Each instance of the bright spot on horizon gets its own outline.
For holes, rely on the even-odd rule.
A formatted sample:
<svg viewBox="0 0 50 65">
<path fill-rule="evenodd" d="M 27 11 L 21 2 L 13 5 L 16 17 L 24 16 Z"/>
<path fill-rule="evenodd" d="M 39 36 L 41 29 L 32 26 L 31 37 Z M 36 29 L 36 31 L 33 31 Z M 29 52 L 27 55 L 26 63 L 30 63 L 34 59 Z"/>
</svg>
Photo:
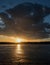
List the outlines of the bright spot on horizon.
<svg viewBox="0 0 50 65">
<path fill-rule="evenodd" d="M 17 37 L 16 42 L 21 43 L 19 42 L 23 42 L 23 39 L 19 38 L 18 39 Z"/>
</svg>

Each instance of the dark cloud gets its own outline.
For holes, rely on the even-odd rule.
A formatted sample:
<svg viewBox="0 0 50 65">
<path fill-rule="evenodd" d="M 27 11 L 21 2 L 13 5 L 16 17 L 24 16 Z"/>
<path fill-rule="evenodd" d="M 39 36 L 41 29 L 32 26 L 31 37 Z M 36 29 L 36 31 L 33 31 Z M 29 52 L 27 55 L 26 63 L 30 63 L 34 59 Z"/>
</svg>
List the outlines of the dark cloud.
<svg viewBox="0 0 50 65">
<path fill-rule="evenodd" d="M 47 31 L 49 27 L 50 30 L 50 25 L 49 23 L 44 23 L 43 20 L 44 22 L 44 17 L 50 14 L 50 8 L 42 6 L 43 5 L 29 3 L 22 3 L 24 4 L 20 4 L 12 9 L 8 10 L 4 13 L 1 13 L 0 16 L 3 20 L 5 22 L 6 28 L 2 29 L 4 30 L 0 29 L 0 31 L 4 32 L 2 33 L 4 34 L 13 35 L 15 34 L 19 36 L 22 36 L 30 38 L 37 38 L 35 39 L 40 38 L 48 38 L 50 33 L 50 31 L 49 32 Z M 46 31 L 46 29 L 47 29 L 47 30 Z M 1 33 L 2 32 L 0 32 L 0 33 Z M 13 34 L 11 34 L 11 33 L 12 33 Z"/>
</svg>

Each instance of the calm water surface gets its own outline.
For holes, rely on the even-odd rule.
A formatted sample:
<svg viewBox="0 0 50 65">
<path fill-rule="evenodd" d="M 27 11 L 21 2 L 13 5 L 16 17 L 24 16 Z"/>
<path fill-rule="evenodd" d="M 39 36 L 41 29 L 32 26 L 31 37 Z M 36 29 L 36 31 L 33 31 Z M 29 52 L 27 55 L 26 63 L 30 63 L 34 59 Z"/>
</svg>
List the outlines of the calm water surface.
<svg viewBox="0 0 50 65">
<path fill-rule="evenodd" d="M 50 65 L 50 44 L 46 45 L 48 44 L 0 44 L 0 65 L 30 65 L 28 64 L 35 65 L 41 65 L 45 64 L 46 65 Z"/>
</svg>

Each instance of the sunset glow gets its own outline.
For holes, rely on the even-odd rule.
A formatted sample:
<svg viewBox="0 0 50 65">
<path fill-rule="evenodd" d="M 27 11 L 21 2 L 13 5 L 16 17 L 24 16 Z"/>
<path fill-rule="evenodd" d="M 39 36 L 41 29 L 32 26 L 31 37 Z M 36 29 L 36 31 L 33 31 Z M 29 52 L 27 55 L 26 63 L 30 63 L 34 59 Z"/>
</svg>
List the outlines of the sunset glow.
<svg viewBox="0 0 50 65">
<path fill-rule="evenodd" d="M 17 37 L 16 42 L 21 43 L 19 42 L 23 42 L 23 39 L 19 38 L 18 39 Z"/>
<path fill-rule="evenodd" d="M 50 41 L 50 38 L 42 39 L 32 39 L 30 40 L 29 38 L 27 39 L 28 38 L 24 39 L 26 38 L 16 37 L 12 37 L 8 36 L 0 35 L 0 42 L 12 42 L 16 43 L 27 42 L 41 42 Z"/>
</svg>

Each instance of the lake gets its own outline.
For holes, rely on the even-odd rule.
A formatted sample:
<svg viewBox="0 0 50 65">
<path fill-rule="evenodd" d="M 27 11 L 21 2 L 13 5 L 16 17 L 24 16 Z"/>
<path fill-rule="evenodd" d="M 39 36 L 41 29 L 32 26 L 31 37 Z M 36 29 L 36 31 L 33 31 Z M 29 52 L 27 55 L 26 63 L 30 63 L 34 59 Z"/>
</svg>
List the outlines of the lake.
<svg viewBox="0 0 50 65">
<path fill-rule="evenodd" d="M 44 65 L 42 64 L 46 65 L 50 65 L 50 44 L 24 44 L 18 43 L 20 44 L 0 44 L 0 65 Z"/>
</svg>

